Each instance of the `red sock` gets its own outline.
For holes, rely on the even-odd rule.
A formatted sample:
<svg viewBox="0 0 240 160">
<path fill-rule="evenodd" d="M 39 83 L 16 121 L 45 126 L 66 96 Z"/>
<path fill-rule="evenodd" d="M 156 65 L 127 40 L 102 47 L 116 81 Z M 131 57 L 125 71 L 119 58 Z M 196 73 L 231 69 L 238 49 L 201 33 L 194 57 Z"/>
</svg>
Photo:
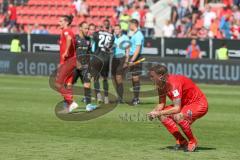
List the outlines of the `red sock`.
<svg viewBox="0 0 240 160">
<path fill-rule="evenodd" d="M 177 126 L 175 122 L 169 117 L 165 118 L 162 122 L 161 120 L 162 123 L 167 129 L 175 138 L 177 140 L 183 140 L 185 139 L 179 131 Z"/>
<path fill-rule="evenodd" d="M 190 141 L 193 140 L 194 140 L 194 138 L 193 134 L 191 130 L 191 127 L 189 121 L 185 120 L 182 120 L 179 122 L 178 123 L 184 133 Z"/>
<path fill-rule="evenodd" d="M 67 103 L 69 106 L 73 101 L 73 97 L 72 90 L 71 89 L 67 89 L 63 87 L 60 89 L 60 91 L 61 95 L 65 98 L 64 99 Z"/>
</svg>

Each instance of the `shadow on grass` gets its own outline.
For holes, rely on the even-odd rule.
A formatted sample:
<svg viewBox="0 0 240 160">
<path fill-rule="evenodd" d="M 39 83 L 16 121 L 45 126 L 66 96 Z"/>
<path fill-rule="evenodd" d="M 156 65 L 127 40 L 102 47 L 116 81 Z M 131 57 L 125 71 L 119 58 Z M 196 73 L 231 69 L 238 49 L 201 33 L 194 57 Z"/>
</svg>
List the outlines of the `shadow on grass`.
<svg viewBox="0 0 240 160">
<path fill-rule="evenodd" d="M 212 150 L 216 150 L 216 148 L 206 147 L 200 146 L 199 148 L 198 146 L 195 152 L 203 151 Z M 159 149 L 161 150 L 171 150 L 175 151 L 174 146 L 169 146 L 165 147 Z M 184 151 L 184 149 L 179 150 L 182 151 Z"/>
</svg>

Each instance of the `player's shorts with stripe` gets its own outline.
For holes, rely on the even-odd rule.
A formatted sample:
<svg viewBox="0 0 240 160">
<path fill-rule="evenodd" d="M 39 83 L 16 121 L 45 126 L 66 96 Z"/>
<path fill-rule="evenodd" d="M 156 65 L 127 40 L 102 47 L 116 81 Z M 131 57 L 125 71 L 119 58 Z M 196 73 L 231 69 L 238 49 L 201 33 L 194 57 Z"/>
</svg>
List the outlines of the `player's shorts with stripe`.
<svg viewBox="0 0 240 160">
<path fill-rule="evenodd" d="M 192 102 L 194 103 L 188 105 L 184 105 L 181 110 L 181 112 L 184 116 L 184 119 L 186 119 L 191 123 L 205 115 L 208 111 L 208 103 L 206 97 L 201 97 L 199 101 L 196 102 Z M 166 110 L 167 110 L 173 107 L 173 105 L 169 105 L 171 106 L 167 106 L 163 109 Z"/>
<path fill-rule="evenodd" d="M 133 76 L 138 76 L 142 74 L 142 63 L 138 63 L 140 64 L 137 64 L 133 66 L 131 66 L 129 71 L 131 72 Z M 138 56 L 135 61 L 136 61 L 142 58 L 141 56 Z M 129 59 L 133 58 L 132 57 L 131 55 Z"/>
<path fill-rule="evenodd" d="M 113 57 L 112 62 L 112 68 L 111 72 L 112 70 L 112 75 L 115 75 L 113 76 L 118 75 L 123 75 L 124 71 L 123 67 L 125 62 L 126 57 L 117 58 Z"/>
</svg>

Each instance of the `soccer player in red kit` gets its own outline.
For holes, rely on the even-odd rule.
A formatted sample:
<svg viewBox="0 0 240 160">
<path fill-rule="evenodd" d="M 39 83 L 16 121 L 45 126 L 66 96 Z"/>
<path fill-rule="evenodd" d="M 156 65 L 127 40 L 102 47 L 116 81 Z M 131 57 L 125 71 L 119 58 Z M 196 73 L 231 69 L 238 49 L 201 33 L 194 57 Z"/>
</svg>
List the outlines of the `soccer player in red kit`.
<svg viewBox="0 0 240 160">
<path fill-rule="evenodd" d="M 60 63 L 57 74 L 56 79 L 56 86 L 58 90 L 62 95 L 64 98 L 64 100 L 67 105 L 67 111 L 70 112 L 78 107 L 77 103 L 73 101 L 72 87 L 73 75 L 73 71 L 76 65 L 76 44 L 75 35 L 71 29 L 70 26 L 72 22 L 73 18 L 72 14 L 69 16 L 64 16 L 60 17 L 59 24 L 62 31 L 61 34 L 59 44 L 60 42 Z"/>
<path fill-rule="evenodd" d="M 148 113 L 149 119 L 158 118 L 167 129 L 176 139 L 176 144 L 175 148 L 176 150 L 187 147 L 187 151 L 192 152 L 196 150 L 197 146 L 197 139 L 193 134 L 191 128 L 191 124 L 196 120 L 200 118 L 206 114 L 208 110 L 208 103 L 206 97 L 200 89 L 196 86 L 192 80 L 182 75 L 178 75 L 168 74 L 167 67 L 160 65 L 156 65 L 151 68 L 149 73 L 151 79 L 155 84 L 158 90 L 159 98 L 159 103 L 156 107 L 152 112 Z M 166 106 L 166 96 L 174 103 L 172 105 Z M 178 126 L 182 129 L 188 140 L 185 139 L 179 131 Z"/>
</svg>

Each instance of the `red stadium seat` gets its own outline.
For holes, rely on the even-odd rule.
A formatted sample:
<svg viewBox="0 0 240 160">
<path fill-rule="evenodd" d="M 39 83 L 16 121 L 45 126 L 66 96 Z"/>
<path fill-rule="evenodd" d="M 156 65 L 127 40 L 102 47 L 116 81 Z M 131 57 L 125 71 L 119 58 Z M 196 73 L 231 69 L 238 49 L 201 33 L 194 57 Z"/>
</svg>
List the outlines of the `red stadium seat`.
<svg viewBox="0 0 240 160">
<path fill-rule="evenodd" d="M 44 24 L 48 26 L 51 31 L 50 33 L 59 33 L 59 29 L 55 28 L 58 24 L 58 22 L 59 16 L 73 14 L 74 12 L 73 8 L 72 7 L 72 0 L 62 0 L 58 1 L 54 0 L 29 0 L 25 6 L 17 6 L 18 22 L 19 24 L 23 24 L 27 26 L 29 24 L 35 24 L 33 23 Z M 86 20 L 91 23 L 97 24 L 101 24 L 103 19 L 107 17 L 111 17 L 115 12 L 114 11 L 114 7 L 118 5 L 120 0 L 87 0 L 86 2 L 88 5 L 90 10 L 89 14 L 90 16 L 89 17 L 85 19 L 83 16 L 75 17 L 73 22 L 73 26 L 76 26 L 83 21 Z M 0 18 L 0 22 L 1 22 L 3 18 L 1 16 Z M 0 0 L 1 3 L 2 0 Z"/>
</svg>

